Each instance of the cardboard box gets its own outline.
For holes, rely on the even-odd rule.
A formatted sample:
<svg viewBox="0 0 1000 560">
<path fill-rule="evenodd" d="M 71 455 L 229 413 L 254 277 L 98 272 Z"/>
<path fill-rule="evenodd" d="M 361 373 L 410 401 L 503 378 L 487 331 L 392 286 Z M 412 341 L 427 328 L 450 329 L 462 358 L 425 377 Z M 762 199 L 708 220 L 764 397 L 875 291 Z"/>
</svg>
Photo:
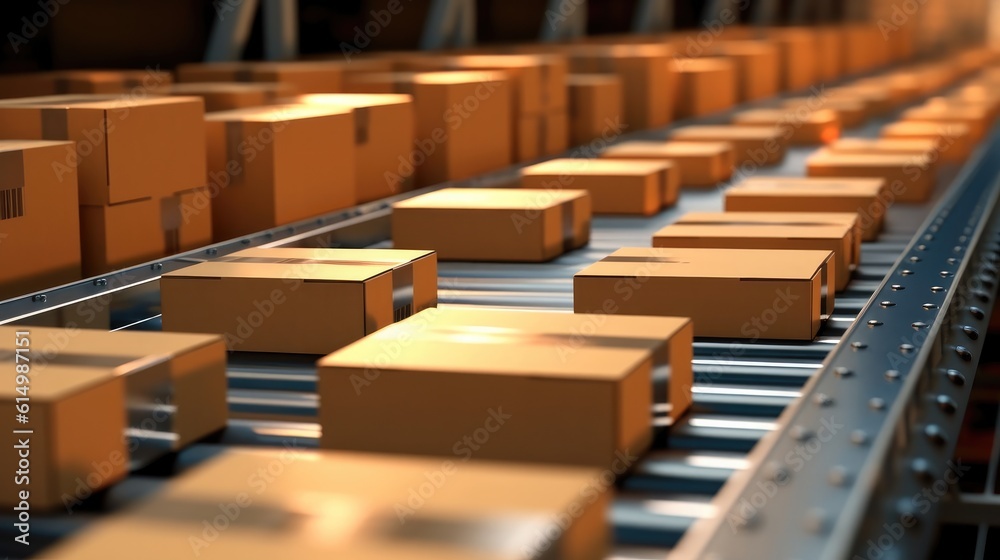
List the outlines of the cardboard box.
<svg viewBox="0 0 1000 560">
<path fill-rule="evenodd" d="M 818 77 L 817 66 L 817 39 L 812 28 L 783 28 L 770 30 L 767 34 L 767 38 L 778 46 L 781 59 L 781 90 L 786 91 L 795 91 L 802 90 L 817 82 Z"/>
<path fill-rule="evenodd" d="M 737 86 L 735 64 L 727 58 L 708 58 L 686 58 L 673 60 L 674 70 L 677 77 L 677 105 L 676 114 L 678 118 L 703 116 L 728 110 L 736 104 Z"/>
<path fill-rule="evenodd" d="M 318 248 L 313 259 L 293 257 L 282 263 L 253 258 L 204 262 L 165 274 L 160 279 L 163 330 L 177 332 L 209 332 L 222 335 L 229 351 L 325 354 L 361 338 L 391 323 L 398 310 L 394 306 L 395 281 L 392 264 L 345 264 L 338 260 L 329 262 Z"/>
<path fill-rule="evenodd" d="M 62 177 L 73 167 L 77 169 L 81 205 L 109 205 L 156 196 L 168 196 L 180 191 L 205 186 L 206 180 L 203 101 L 195 97 L 154 97 L 138 98 L 72 95 L 0 101 L 0 138 L 69 140 L 76 141 L 76 149 L 66 148 L 64 158 L 53 170 Z"/>
<path fill-rule="evenodd" d="M 166 233 L 165 254 L 168 255 L 186 252 L 201 248 L 211 244 L 213 240 L 211 204 L 211 197 L 207 187 L 178 193 L 171 197 L 167 197 L 161 201 L 163 208 L 162 229 Z"/>
<path fill-rule="evenodd" d="M 355 114 L 355 150 L 357 193 L 357 202 L 362 203 L 395 195 L 413 189 L 414 171 L 410 162 L 416 138 L 416 117 L 413 99 L 410 95 L 390 94 L 312 94 L 286 99 L 287 102 L 311 105 L 326 105 L 350 107 Z"/>
<path fill-rule="evenodd" d="M 892 195 L 885 180 L 872 178 L 803 178 L 781 177 L 750 177 L 726 190 L 725 205 L 726 212 L 852 212 L 857 213 L 864 241 L 875 241 L 882 229 L 887 208 L 885 203 Z"/>
<path fill-rule="evenodd" d="M 315 93 L 334 93 L 344 91 L 343 73 L 349 63 L 343 61 L 323 60 L 312 61 L 260 62 L 192 63 L 178 65 L 176 72 L 179 82 L 275 82 L 290 85 L 300 94 Z"/>
<path fill-rule="evenodd" d="M 970 134 L 970 129 L 967 125 L 957 122 L 942 123 L 901 121 L 882 126 L 880 134 L 883 139 L 929 139 L 936 142 L 936 150 L 942 161 L 953 163 L 965 161 L 971 154 L 976 144 Z"/>
<path fill-rule="evenodd" d="M 574 146 L 585 145 L 598 138 L 606 138 L 615 136 L 621 128 L 622 117 L 624 108 L 622 79 L 616 75 L 604 74 L 571 74 L 567 80 L 569 99 L 569 143 Z"/>
<path fill-rule="evenodd" d="M 299 248 L 283 248 L 255 248 L 239 251 L 216 260 L 228 262 L 256 262 L 265 263 L 312 260 L 332 264 L 388 265 L 393 267 L 394 320 L 400 320 L 414 313 L 437 306 L 437 256 L 433 251 L 421 250 L 377 249 Z"/>
<path fill-rule="evenodd" d="M 60 285 L 79 279 L 81 272 L 81 256 L 77 182 L 75 168 L 71 168 L 60 181 L 52 170 L 53 163 L 61 162 L 68 149 L 74 149 L 70 142 L 0 140 L 0 262 L 4 263 L 0 268 L 0 301 L 33 291 Z"/>
<path fill-rule="evenodd" d="M 796 110 L 800 108 L 815 109 L 828 109 L 836 113 L 843 129 L 852 129 L 863 125 L 869 116 L 868 104 L 862 99 L 854 99 L 839 97 L 821 99 L 801 97 L 783 99 L 783 105 L 789 110 Z"/>
<path fill-rule="evenodd" d="M 690 317 L 694 324 L 694 336 L 735 338 L 812 340 L 833 308 L 833 289 L 827 290 L 836 274 L 832 252 L 812 250 L 684 249 L 654 247 L 650 248 L 622 248 L 574 275 L 574 310 L 578 312 L 599 309 L 610 299 L 617 307 L 616 314 Z"/>
<path fill-rule="evenodd" d="M 829 143 L 840 137 L 841 129 L 841 123 L 837 113 L 829 109 L 815 109 L 806 107 L 802 110 L 786 109 L 753 109 L 740 112 L 733 116 L 733 124 L 744 126 L 769 126 L 774 127 L 781 137 L 787 139 L 791 145 L 811 145 Z"/>
<path fill-rule="evenodd" d="M 513 114 L 520 117 L 543 113 L 543 91 L 548 92 L 547 84 L 543 84 L 543 72 L 539 58 L 533 55 L 499 54 L 479 54 L 477 55 L 431 56 L 408 59 L 398 66 L 401 70 L 409 72 L 427 72 L 451 70 L 478 71 L 499 71 L 506 75 L 509 82 L 511 94 L 511 109 Z"/>
<path fill-rule="evenodd" d="M 561 154 L 569 149 L 568 137 L 569 135 L 569 117 L 566 109 L 556 109 L 542 115 L 543 126 L 542 151 L 542 156 L 549 156 Z"/>
<path fill-rule="evenodd" d="M 864 103 L 866 108 L 866 119 L 878 116 L 893 110 L 898 104 L 904 102 L 894 97 L 898 94 L 891 87 L 884 85 L 877 85 L 868 83 L 856 82 L 850 85 L 823 89 L 824 99 L 828 101 L 839 100 Z"/>
<path fill-rule="evenodd" d="M 142 551 L 149 560 L 172 560 L 196 552 L 207 557 L 349 558 L 353 560 L 499 560 L 542 553 L 566 560 L 596 560 L 608 554 L 610 529 L 606 520 L 613 492 L 602 492 L 581 499 L 581 489 L 591 488 L 598 471 L 578 468 L 497 463 L 453 457 L 449 460 L 281 449 L 241 449 L 228 451 L 167 485 L 163 491 L 123 513 L 106 517 L 46 552 L 51 558 L 101 557 L 110 548 Z M 229 523 L 224 538 L 205 540 L 203 532 L 220 513 L 219 504 L 241 513 Z M 553 521 L 569 511 L 573 512 L 564 530 Z M 434 490 L 429 500 L 419 495 L 429 488 Z M 270 470 L 282 475 L 262 474 Z"/>
<path fill-rule="evenodd" d="M 674 223 L 659 230 L 653 236 L 653 247 L 784 250 L 789 249 L 826 250 L 834 253 L 836 291 L 842 291 L 847 287 L 852 273 L 860 263 L 861 243 L 861 226 L 857 213 L 724 212 L 699 212 L 685 214 Z"/>
<path fill-rule="evenodd" d="M 842 76 L 844 68 L 843 52 L 845 47 L 846 35 L 844 28 L 836 26 L 816 27 L 812 28 L 816 43 L 816 54 L 815 77 L 817 82 L 823 83 L 835 81 Z"/>
<path fill-rule="evenodd" d="M 513 154 L 511 87 L 503 72 L 454 72 L 365 74 L 352 77 L 347 89 L 355 93 L 405 93 L 413 95 L 417 119 L 417 137 L 413 152 L 407 162 L 416 169 L 416 188 L 467 178 L 513 164 Z"/>
<path fill-rule="evenodd" d="M 544 156 L 560 154 L 568 149 L 569 122 L 566 113 L 561 110 L 556 112 L 534 116 L 521 117 L 517 120 L 518 124 L 513 132 L 516 134 L 517 140 L 514 147 L 516 161 L 529 161 L 538 159 Z"/>
<path fill-rule="evenodd" d="M 669 161 L 595 159 L 555 159 L 521 169 L 520 187 L 533 189 L 554 190 L 569 188 L 589 191 L 592 200 L 593 214 L 630 214 L 651 215 L 659 212 L 661 208 L 675 205 L 679 193 L 680 181 L 679 169 Z"/>
<path fill-rule="evenodd" d="M 868 138 L 842 138 L 828 145 L 827 150 L 836 153 L 864 154 L 928 155 L 933 158 L 938 149 L 938 144 L 932 139 L 920 139 Z"/>
<path fill-rule="evenodd" d="M 612 146 L 602 152 L 601 157 L 619 159 L 637 159 L 672 160 L 680 171 L 682 186 L 701 187 L 713 187 L 731 177 L 735 163 L 733 145 L 727 142 L 700 142 L 678 141 L 659 142 L 647 141 L 630 141 Z"/>
<path fill-rule="evenodd" d="M 476 459 L 603 466 L 611 465 L 617 452 L 640 454 L 650 446 L 652 435 L 653 379 L 654 354 L 662 351 L 677 335 L 677 355 L 690 357 L 692 325 L 687 318 L 672 317 L 659 322 L 595 315 L 497 310 L 442 310 L 422 313 L 319 360 L 318 387 L 320 398 L 321 448 L 449 456 L 464 434 L 473 434 L 493 412 L 505 421 L 476 452 Z M 409 340 L 398 353 L 379 363 L 377 383 L 360 384 L 371 367 L 371 356 L 402 340 Z M 589 335 L 586 325 L 599 319 L 609 326 Z M 686 407 L 684 394 L 677 394 L 678 406 Z M 425 396 L 419 399 L 409 398 L 416 390 Z"/>
<path fill-rule="evenodd" d="M 727 41 L 717 42 L 707 48 L 706 53 L 731 59 L 735 65 L 737 80 L 737 101 L 744 102 L 774 97 L 779 91 L 781 76 L 780 52 L 775 44 L 765 41 Z"/>
<path fill-rule="evenodd" d="M 199 96 L 203 98 L 206 112 L 221 111 L 264 106 L 273 104 L 276 100 L 286 98 L 296 94 L 296 88 L 290 84 L 273 83 L 193 82 L 173 84 L 161 89 L 157 90 L 157 94 L 179 96 Z"/>
<path fill-rule="evenodd" d="M 916 122 L 947 123 L 956 122 L 966 125 L 969 131 L 969 135 L 973 142 L 977 142 L 982 139 L 986 132 L 989 124 L 988 119 L 988 113 L 984 108 L 966 107 L 921 106 L 905 110 L 900 117 L 901 121 Z"/>
<path fill-rule="evenodd" d="M 82 70 L 39 72 L 19 74 L 9 74 L 0 76 L 0 98 L 20 98 L 57 95 L 73 93 L 101 94 L 130 93 L 134 90 L 137 94 L 150 92 L 171 82 L 173 78 L 169 72 L 150 70 L 116 70 L 94 71 Z"/>
<path fill-rule="evenodd" d="M 807 172 L 810 177 L 873 177 L 885 179 L 890 189 L 896 196 L 895 200 L 901 202 L 923 202 L 928 200 L 933 193 L 936 184 L 938 164 L 927 155 L 897 154 L 863 154 L 835 153 L 823 149 L 810 156 L 807 161 Z"/>
<path fill-rule="evenodd" d="M 431 249 L 437 252 L 439 260 L 490 261 L 548 261 L 561 254 L 584 246 L 590 241 L 591 197 L 585 190 L 496 189 L 492 188 L 446 188 L 392 204 L 392 243 L 398 249 Z"/>
<path fill-rule="evenodd" d="M 761 127 L 726 125 L 691 125 L 672 130 L 669 137 L 671 140 L 687 142 L 728 142 L 734 146 L 734 165 L 739 166 L 751 161 L 754 165 L 774 165 L 783 160 L 787 150 L 787 142 L 774 127 Z"/>
<path fill-rule="evenodd" d="M 212 201 L 212 221 L 215 238 L 220 241 L 279 226 L 352 206 L 356 203 L 356 130 L 354 112 L 348 107 L 288 105 L 211 113 L 206 116 L 210 189 L 215 195 Z"/>
</svg>

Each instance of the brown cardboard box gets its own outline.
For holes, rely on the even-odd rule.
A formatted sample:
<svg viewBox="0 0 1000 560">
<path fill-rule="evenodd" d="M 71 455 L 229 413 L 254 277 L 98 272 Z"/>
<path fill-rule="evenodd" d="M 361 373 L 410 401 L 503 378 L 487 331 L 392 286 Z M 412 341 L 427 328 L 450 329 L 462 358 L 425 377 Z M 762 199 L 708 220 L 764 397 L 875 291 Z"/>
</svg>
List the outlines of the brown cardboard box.
<svg viewBox="0 0 1000 560">
<path fill-rule="evenodd" d="M 857 80 L 842 88 L 849 91 L 860 89 L 875 92 L 883 91 L 887 93 L 888 100 L 894 105 L 908 103 L 923 95 L 928 91 L 925 84 L 922 84 L 920 74 L 913 72 L 900 71 L 892 73 Z"/>
<path fill-rule="evenodd" d="M 171 82 L 172 78 L 170 73 L 150 69 L 145 71 L 137 70 L 117 70 L 95 71 L 79 70 L 67 71 L 37 72 L 21 74 L 0 75 L 0 98 L 14 98 L 48 96 L 72 93 L 95 93 L 108 94 L 133 92 L 137 95 L 150 92 Z"/>
<path fill-rule="evenodd" d="M 883 226 L 886 210 L 886 202 L 892 195 L 885 180 L 872 178 L 836 178 L 749 177 L 726 191 L 725 212 L 853 212 L 858 215 L 863 241 L 875 241 Z"/>
<path fill-rule="evenodd" d="M 513 164 L 511 93 L 509 81 L 502 72 L 457 72 L 366 74 L 353 77 L 348 83 L 348 90 L 357 93 L 407 93 L 413 95 L 417 119 L 417 138 L 413 152 L 407 162 L 416 168 L 416 187 L 428 186 L 448 181 L 464 179 Z"/>
<path fill-rule="evenodd" d="M 157 94 L 180 96 L 199 96 L 203 98 L 206 112 L 221 111 L 262 106 L 273 104 L 277 100 L 295 95 L 296 89 L 291 84 L 274 83 L 192 82 L 173 84 L 157 90 Z"/>
<path fill-rule="evenodd" d="M 231 262 L 279 262 L 291 260 L 314 260 L 332 264 L 388 265 L 393 267 L 394 305 L 394 319 L 399 320 L 412 314 L 437 305 L 437 255 L 431 250 L 311 248 L 282 248 L 255 248 L 239 251 L 216 260 Z"/>
<path fill-rule="evenodd" d="M 810 156 L 807 161 L 807 172 L 810 177 L 873 177 L 885 179 L 891 191 L 896 194 L 895 200 L 901 202 L 923 202 L 929 199 L 936 185 L 937 163 L 925 154 L 861 154 L 835 153 L 823 149 Z"/>
<path fill-rule="evenodd" d="M 610 316 L 498 310 L 455 310 L 446 308 L 422 313 L 319 360 L 318 387 L 320 398 L 321 448 L 450 456 L 455 455 L 463 436 L 485 425 L 491 433 L 488 441 L 475 450 L 475 458 L 609 467 L 617 453 L 641 454 L 652 443 L 653 377 L 654 351 L 660 351 L 677 335 L 679 356 L 690 356 L 691 328 L 689 319 L 673 317 L 657 323 Z M 370 382 L 374 357 L 390 346 L 400 346 L 399 351 L 378 362 L 378 382 Z M 599 319 L 602 323 L 592 335 L 586 326 Z M 678 407 L 687 407 L 686 396 L 677 394 Z M 418 390 L 424 397 L 410 398 Z"/>
<path fill-rule="evenodd" d="M 673 60 L 675 74 L 677 78 L 677 105 L 676 114 L 678 118 L 702 116 L 727 110 L 736 105 L 737 87 L 735 64 L 727 58 L 707 57 L 709 58 L 683 58 Z"/>
<path fill-rule="evenodd" d="M 569 136 L 570 145 L 576 146 L 585 145 L 598 138 L 611 138 L 618 133 L 624 109 L 622 80 L 619 76 L 607 74 L 573 74 L 568 77 L 570 127 Z"/>
<path fill-rule="evenodd" d="M 653 236 L 653 247 L 784 250 L 789 249 L 826 250 L 834 253 L 836 291 L 844 290 L 860 261 L 861 227 L 857 213 L 724 212 L 698 212 L 685 214 L 674 223 L 659 230 Z"/>
<path fill-rule="evenodd" d="M 517 134 L 517 140 L 513 148 L 517 162 L 535 160 L 545 156 L 560 154 L 568 149 L 567 141 L 569 133 L 568 128 L 569 124 L 567 116 L 563 109 L 549 114 L 523 117 L 518 118 L 518 124 L 513 132 Z"/>
<path fill-rule="evenodd" d="M 770 30 L 767 35 L 768 39 L 778 46 L 781 59 L 781 90 L 786 91 L 795 91 L 802 90 L 817 82 L 818 75 L 817 68 L 817 39 L 812 29 L 806 28 L 782 28 Z"/>
<path fill-rule="evenodd" d="M 348 558 L 355 560 L 501 560 L 544 553 L 563 560 L 596 560 L 606 556 L 611 533 L 606 519 L 613 492 L 593 491 L 597 470 L 465 460 L 464 456 L 448 460 L 291 449 L 241 449 L 227 451 L 172 482 L 162 491 L 123 514 L 106 517 L 45 553 L 55 559 L 106 556 L 109 549 L 142 550 L 148 560 L 173 560 L 193 553 L 216 558 L 274 557 L 303 559 Z M 222 538 L 206 538 L 220 533 L 204 532 L 220 514 L 220 506 L 234 514 Z M 553 521 L 571 513 L 563 530 Z"/>
<path fill-rule="evenodd" d="M 343 75 L 348 63 L 342 61 L 322 60 L 313 61 L 200 63 L 180 64 L 176 71 L 179 82 L 275 82 L 291 85 L 299 94 L 316 93 L 334 93 L 343 91 Z"/>
<path fill-rule="evenodd" d="M 392 264 L 344 264 L 340 261 L 327 262 L 318 248 L 314 259 L 291 258 L 284 263 L 256 259 L 233 261 L 208 261 L 165 274 L 160 279 L 163 330 L 177 332 L 210 332 L 222 335 L 228 349 L 234 351 L 324 354 L 339 348 L 391 323 L 397 310 L 394 306 L 394 277 Z"/>
<path fill-rule="evenodd" d="M 544 83 L 542 67 L 538 56 L 525 54 L 521 55 L 505 54 L 481 54 L 477 55 L 429 56 L 409 59 L 398 66 L 403 72 L 428 72 L 449 70 L 482 71 L 500 71 L 506 75 L 510 84 L 512 113 L 517 116 L 537 115 L 543 112 L 543 92 L 548 93 L 548 83 Z"/>
<path fill-rule="evenodd" d="M 816 27 L 812 29 L 816 43 L 816 58 L 815 75 L 816 81 L 821 83 L 835 81 L 842 76 L 844 69 L 843 53 L 846 40 L 846 32 L 843 27 L 835 26 L 828 27 Z"/>
<path fill-rule="evenodd" d="M 543 128 L 542 156 L 550 156 L 560 154 L 569 149 L 568 139 L 569 133 L 569 117 L 566 109 L 558 109 L 549 111 L 542 116 Z"/>
<path fill-rule="evenodd" d="M 629 141 L 609 147 L 600 155 L 605 158 L 669 160 L 673 161 L 680 171 L 682 186 L 703 187 L 713 187 L 731 177 L 735 162 L 733 145 L 727 142 L 699 142 L 677 141 L 662 142 L 642 141 Z"/>
<path fill-rule="evenodd" d="M 172 449 L 177 450 L 224 428 L 228 419 L 226 368 L 226 353 L 222 340 L 217 336 L 155 332 L 123 331 L 112 332 L 82 328 L 59 329 L 30 327 L 34 355 L 33 368 L 38 375 L 32 379 L 32 388 L 37 379 L 55 376 L 53 368 L 105 367 L 105 377 L 120 377 L 125 379 L 124 387 L 126 400 L 117 410 L 132 428 L 155 432 L 167 432 L 175 435 Z M 0 351 L 13 351 L 14 328 L 0 327 L 3 338 Z"/>
<path fill-rule="evenodd" d="M 416 117 L 412 96 L 396 94 L 313 94 L 287 99 L 288 102 L 310 105 L 328 105 L 351 107 L 355 115 L 355 147 L 357 191 L 358 202 L 368 202 L 411 190 L 414 182 L 413 169 L 409 162 L 416 137 Z"/>
<path fill-rule="evenodd" d="M 966 125 L 969 130 L 969 135 L 973 142 L 977 142 L 982 139 L 986 132 L 989 124 L 987 110 L 983 108 L 967 107 L 922 106 L 904 110 L 899 120 L 910 122 L 950 123 L 955 122 Z"/>
<path fill-rule="evenodd" d="M 60 181 L 52 169 L 53 163 L 62 161 L 67 149 L 74 148 L 70 142 L 0 140 L 0 262 L 4 263 L 0 268 L 0 300 L 16 297 L 34 290 L 44 289 L 78 280 L 81 273 L 81 255 L 76 170 L 71 168 Z"/>
<path fill-rule="evenodd" d="M 64 159 L 52 167 L 58 176 L 64 176 L 73 166 L 77 170 L 81 205 L 108 205 L 155 196 L 168 196 L 179 191 L 205 186 L 206 179 L 203 101 L 194 97 L 147 97 L 143 99 L 107 96 L 69 95 L 0 101 L 0 138 L 71 140 L 76 142 L 76 149 L 66 148 Z"/>
<path fill-rule="evenodd" d="M 609 299 L 615 303 L 619 315 L 657 315 L 691 317 L 695 336 L 760 339 L 788 339 L 811 340 L 833 309 L 833 290 L 826 289 L 835 275 L 832 252 L 814 250 L 682 249 L 654 248 L 622 248 L 598 262 L 583 269 L 574 276 L 574 310 L 578 312 L 600 309 Z"/>
<path fill-rule="evenodd" d="M 436 251 L 440 260 L 489 261 L 547 261 L 565 252 L 585 246 L 590 241 L 591 197 L 585 190 L 496 189 L 492 188 L 446 188 L 392 204 L 392 234 L 394 247 L 402 249 L 430 249 Z"/>
<path fill-rule="evenodd" d="M 827 150 L 836 153 L 869 154 L 926 155 L 933 157 L 938 148 L 936 141 L 929 139 L 904 139 L 882 138 L 842 138 L 828 145 Z"/>
<path fill-rule="evenodd" d="M 737 101 L 744 102 L 774 97 L 779 91 L 781 76 L 780 54 L 776 45 L 766 41 L 751 41 L 723 41 L 711 45 L 706 52 L 710 54 L 729 58 L 734 62 L 737 76 Z"/>
<path fill-rule="evenodd" d="M 166 235 L 164 252 L 168 255 L 194 250 L 211 244 L 213 240 L 211 205 L 211 198 L 207 187 L 178 193 L 171 197 L 167 197 L 161 200 L 163 208 L 162 228 Z"/>
<path fill-rule="evenodd" d="M 215 239 L 225 240 L 352 206 L 356 203 L 355 116 L 348 107 L 288 105 L 211 113 L 206 116 L 208 143 L 209 186 L 214 195 L 212 202 L 212 220 Z"/>
<path fill-rule="evenodd" d="M 679 194 L 680 176 L 678 168 L 669 161 L 592 159 L 555 159 L 521 169 L 520 185 L 525 188 L 536 189 L 583 189 L 590 193 L 594 214 L 632 214 L 651 215 L 659 212 L 661 208 L 674 205 Z"/>
<path fill-rule="evenodd" d="M 832 110 L 837 114 L 843 129 L 849 129 L 861 126 L 867 119 L 869 115 L 869 107 L 865 100 L 840 97 L 828 97 L 820 99 L 801 97 L 783 99 L 782 104 L 791 111 L 801 107 L 814 107 Z"/>
<path fill-rule="evenodd" d="M 670 134 L 670 140 L 689 142 L 728 142 L 734 146 L 735 166 L 740 166 L 747 162 L 752 162 L 756 165 L 771 165 L 779 163 L 785 156 L 787 148 L 787 142 L 774 127 L 760 127 L 725 125 L 693 125 L 674 129 Z"/>
<path fill-rule="evenodd" d="M 937 96 L 926 100 L 923 107 L 942 110 L 961 109 L 973 109 L 983 112 L 983 119 L 984 129 L 988 129 L 996 118 L 1000 107 L 1000 98 L 989 99 L 984 97 L 976 99 Z"/>
<path fill-rule="evenodd" d="M 791 145 L 809 145 L 829 143 L 839 138 L 841 131 L 841 124 L 837 113 L 828 109 L 819 109 L 807 107 L 800 107 L 800 109 L 753 109 L 737 113 L 733 118 L 733 124 L 745 126 L 769 126 L 774 127 L 781 137 L 787 139 Z"/>
<path fill-rule="evenodd" d="M 864 103 L 866 108 L 866 119 L 881 115 L 894 109 L 897 104 L 905 102 L 896 98 L 900 94 L 890 86 L 884 85 L 877 85 L 870 83 L 856 82 L 849 85 L 823 89 L 823 100 L 832 101 L 839 100 Z"/>
<path fill-rule="evenodd" d="M 900 121 L 883 126 L 880 133 L 882 138 L 889 139 L 929 139 L 935 141 L 936 149 L 942 161 L 951 162 L 962 162 L 969 157 L 977 142 L 972 139 L 968 125 L 957 122 L 949 122 L 945 123 Z"/>
<path fill-rule="evenodd" d="M 867 71 L 884 64 L 888 63 L 889 46 L 880 29 L 874 22 L 864 24 L 852 25 L 844 27 L 845 38 L 843 45 L 843 64 L 847 73 L 854 74 Z"/>
</svg>

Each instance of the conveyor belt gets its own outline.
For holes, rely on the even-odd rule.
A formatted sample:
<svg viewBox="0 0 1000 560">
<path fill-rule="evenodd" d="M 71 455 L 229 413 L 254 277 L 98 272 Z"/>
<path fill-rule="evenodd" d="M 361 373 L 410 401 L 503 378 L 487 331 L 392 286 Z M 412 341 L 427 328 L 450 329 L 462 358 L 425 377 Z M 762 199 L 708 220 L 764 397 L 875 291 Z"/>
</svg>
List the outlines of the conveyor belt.
<svg viewBox="0 0 1000 560">
<path fill-rule="evenodd" d="M 614 559 L 662 558 L 698 518 L 715 515 L 712 498 L 733 472 L 747 468 L 747 453 L 766 434 L 775 429 L 778 416 L 800 394 L 800 390 L 839 341 L 884 278 L 934 204 L 894 206 L 889 211 L 886 229 L 877 242 L 863 244 L 861 265 L 846 291 L 838 294 L 833 317 L 812 342 L 695 340 L 693 410 L 673 427 L 657 418 L 658 436 L 655 445 L 621 481 L 608 521 L 614 526 Z M 232 414 L 252 419 L 234 419 L 219 441 L 201 443 L 135 473 L 102 496 L 92 498 L 69 514 L 32 518 L 33 549 L 60 538 L 166 484 L 171 477 L 230 445 L 250 445 L 316 447 L 320 428 L 315 422 L 317 401 L 313 357 L 237 354 L 230 359 L 230 403 Z M 684 190 L 677 206 L 650 218 L 595 217 L 591 245 L 546 264 L 440 263 L 440 305 L 469 305 L 566 311 L 572 308 L 572 274 L 622 246 L 648 246 L 653 232 L 688 211 L 722 211 L 722 189 Z M 256 245 L 273 238 L 273 246 L 328 244 L 386 246 L 386 210 L 370 205 L 355 212 L 345 229 L 342 215 L 248 240 L 244 245 Z M 157 273 L 229 251 L 213 248 L 125 273 L 132 278 L 112 306 L 112 326 L 147 330 L 159 330 Z M 48 304 L 94 298 L 87 290 L 104 290 L 120 281 L 121 274 L 110 276 L 95 287 L 77 286 L 50 294 Z M 804 160 L 813 148 L 794 148 L 780 166 L 760 169 L 759 174 L 804 176 Z M 0 305 L 0 322 L 31 313 L 34 298 Z M 935 200 L 939 199 L 959 170 L 945 165 L 942 169 Z M 886 118 L 846 135 L 871 138 Z M 5 538 L 0 554 L 23 555 Z M 11 519 L 3 518 L 4 534 L 12 532 Z M 507 172 L 485 182 L 504 182 Z M 646 132 L 643 137 L 662 137 L 660 132 Z"/>
</svg>

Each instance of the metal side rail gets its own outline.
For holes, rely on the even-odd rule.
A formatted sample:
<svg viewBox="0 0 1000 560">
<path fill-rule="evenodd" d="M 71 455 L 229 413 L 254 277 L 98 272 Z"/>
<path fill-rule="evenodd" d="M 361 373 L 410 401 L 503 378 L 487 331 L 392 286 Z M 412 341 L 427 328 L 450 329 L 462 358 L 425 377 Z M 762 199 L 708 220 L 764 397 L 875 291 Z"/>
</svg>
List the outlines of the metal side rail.
<svg viewBox="0 0 1000 560">
<path fill-rule="evenodd" d="M 881 560 L 920 558 L 928 553 L 934 540 L 938 506 L 919 496 L 939 480 L 954 484 L 958 467 L 950 463 L 975 373 L 997 286 L 1000 234 L 996 203 L 1000 190 L 1000 128 L 995 128 L 978 157 L 964 169 L 956 184 L 927 219 L 821 369 L 747 459 L 748 469 L 736 471 L 714 502 L 714 514 L 698 522 L 674 550 L 674 558 L 735 559 L 739 558 L 839 560 L 845 558 L 868 558 L 873 543 Z"/>
</svg>

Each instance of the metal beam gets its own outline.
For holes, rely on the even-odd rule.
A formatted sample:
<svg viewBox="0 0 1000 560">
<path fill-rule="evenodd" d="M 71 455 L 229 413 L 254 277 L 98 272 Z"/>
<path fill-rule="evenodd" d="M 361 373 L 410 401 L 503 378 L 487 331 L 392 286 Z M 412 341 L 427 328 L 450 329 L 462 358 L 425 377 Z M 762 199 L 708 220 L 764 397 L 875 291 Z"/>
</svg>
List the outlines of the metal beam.
<svg viewBox="0 0 1000 560">
<path fill-rule="evenodd" d="M 424 50 L 432 50 L 453 47 L 467 47 L 473 45 L 476 39 L 476 5 L 475 0 L 433 0 L 424 28 L 420 44 L 420 48 Z"/>
<path fill-rule="evenodd" d="M 671 30 L 674 25 L 674 14 L 675 2 L 671 0 L 640 0 L 637 4 L 632 24 L 632 31 L 638 33 L 646 33 L 665 32 Z"/>
<path fill-rule="evenodd" d="M 298 45 L 299 41 L 298 26 L 298 0 L 264 0 L 263 10 L 264 38 L 264 52 L 266 60 L 292 60 L 298 57 Z"/>
<path fill-rule="evenodd" d="M 549 0 L 544 14 L 539 36 L 541 41 L 550 42 L 575 39 L 586 35 L 588 12 L 588 0 Z"/>
<path fill-rule="evenodd" d="M 242 55 L 249 37 L 253 21 L 258 5 L 258 0 L 219 0 L 213 3 L 216 11 L 216 17 L 210 34 L 205 56 L 205 62 L 223 62 L 239 60 Z"/>
</svg>

